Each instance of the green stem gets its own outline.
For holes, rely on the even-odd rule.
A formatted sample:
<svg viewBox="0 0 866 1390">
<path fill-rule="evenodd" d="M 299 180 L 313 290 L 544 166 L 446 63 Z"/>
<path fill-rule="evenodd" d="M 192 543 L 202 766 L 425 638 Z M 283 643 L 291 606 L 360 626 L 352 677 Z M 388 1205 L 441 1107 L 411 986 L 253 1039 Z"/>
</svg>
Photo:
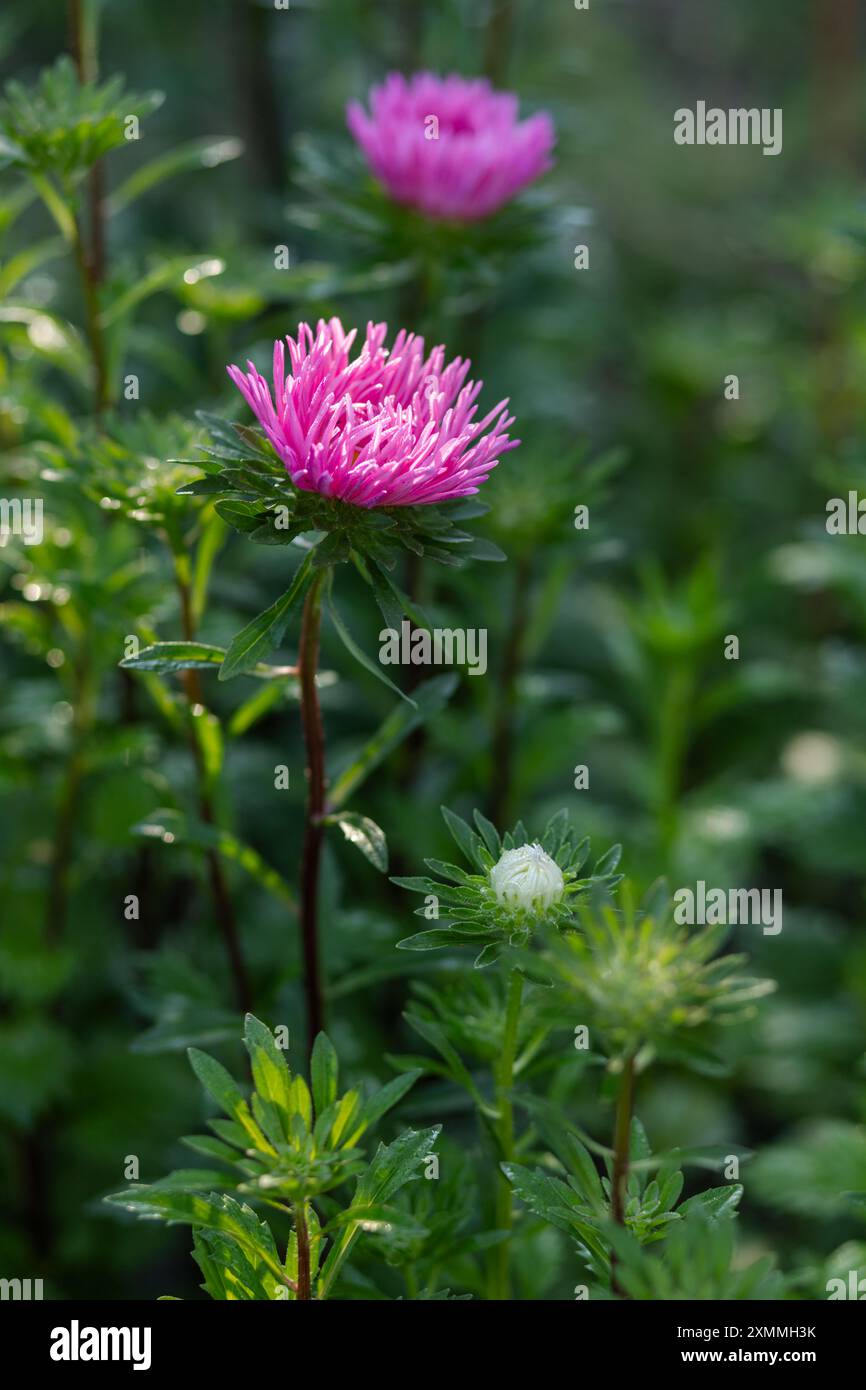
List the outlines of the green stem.
<svg viewBox="0 0 866 1390">
<path fill-rule="evenodd" d="M 523 987 L 523 976 L 519 970 L 513 969 L 509 977 L 502 1053 L 494 1072 L 496 1106 L 498 1113 L 496 1128 L 502 1162 L 507 1162 L 514 1157 L 514 1119 L 510 1093 L 512 1086 L 518 1038 L 519 1019 Z M 492 1299 L 505 1300 L 510 1299 L 510 1237 L 494 1248 L 490 1287 Z M 512 1194 L 511 1185 L 501 1170 L 497 1175 L 495 1214 L 495 1228 L 510 1233 L 513 1219 Z"/>
<path fill-rule="evenodd" d="M 297 1300 L 302 1301 L 310 1301 L 312 1296 L 311 1291 L 311 1279 L 309 1235 L 306 1214 L 306 1203 L 302 1201 L 295 1206 L 294 1212 L 298 1257 L 297 1284 Z"/>
<path fill-rule="evenodd" d="M 324 1026 L 324 1010 L 318 935 L 318 896 L 321 854 L 324 830 L 322 819 L 325 813 L 325 741 L 316 679 L 318 663 L 323 591 L 329 574 L 329 569 L 321 569 L 314 577 L 308 589 L 303 610 L 299 655 L 301 715 L 306 753 L 307 794 L 301 872 L 301 924 L 309 1049 Z"/>
<path fill-rule="evenodd" d="M 694 675 L 690 664 L 680 664 L 667 678 L 659 705 L 657 741 L 657 788 L 656 807 L 658 847 L 662 870 L 667 868 L 678 833 L 678 804 L 689 737 L 690 716 L 694 695 Z"/>
<path fill-rule="evenodd" d="M 92 360 L 94 389 L 95 413 L 100 416 L 109 404 L 107 354 L 100 314 L 99 287 L 105 277 L 105 232 L 103 179 L 101 166 L 98 162 L 88 172 L 87 187 L 90 228 L 90 248 L 86 248 L 79 218 L 74 219 L 73 249 L 80 280 L 84 304 L 86 331 Z M 83 83 L 95 83 L 98 71 L 97 38 L 94 9 L 83 0 L 69 0 L 69 24 L 70 44 L 79 79 Z"/>
<path fill-rule="evenodd" d="M 626 1188 L 628 1177 L 632 1110 L 634 1086 L 634 1055 L 624 1058 L 617 1099 L 614 1138 L 614 1160 L 612 1184 L 612 1216 L 617 1223 L 624 1225 Z"/>
<path fill-rule="evenodd" d="M 630 1054 L 623 1061 L 617 1100 L 614 1133 L 614 1153 L 612 1177 L 612 1196 L 611 1213 L 614 1221 L 625 1226 L 625 1213 L 629 1167 L 632 1112 L 633 1106 L 635 1062 L 634 1054 Z M 617 1283 L 615 1268 L 615 1256 L 611 1256 L 611 1270 L 612 1286 L 615 1292 L 622 1292 Z"/>
</svg>

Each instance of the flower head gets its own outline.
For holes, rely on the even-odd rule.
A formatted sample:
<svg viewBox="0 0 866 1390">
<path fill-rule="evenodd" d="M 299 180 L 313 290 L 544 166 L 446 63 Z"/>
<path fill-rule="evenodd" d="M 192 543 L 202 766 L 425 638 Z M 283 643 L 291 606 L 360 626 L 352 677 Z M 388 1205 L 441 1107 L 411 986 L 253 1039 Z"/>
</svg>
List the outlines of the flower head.
<svg viewBox="0 0 866 1390">
<path fill-rule="evenodd" d="M 471 867 L 470 873 L 454 864 L 427 858 L 426 865 L 441 877 L 394 878 L 394 883 L 425 895 L 425 903 L 416 913 L 429 921 L 431 905 L 435 905 L 435 926 L 397 943 L 400 949 L 423 951 L 452 946 L 469 946 L 477 951 L 475 966 L 488 966 L 508 947 L 524 947 L 541 927 L 563 928 L 572 921 L 577 900 L 597 886 L 613 887 L 622 877 L 616 873 L 621 848 L 615 845 L 589 869 L 589 839 L 578 840 L 565 810 L 552 817 L 539 840 L 530 843 L 522 822 L 504 836 L 477 810 L 474 815 L 476 830 L 445 807 L 442 813 L 450 832 Z"/>
<path fill-rule="evenodd" d="M 561 899 L 565 888 L 563 873 L 553 858 L 547 854 L 538 842 L 504 851 L 490 872 L 490 882 L 497 900 L 501 904 L 516 906 L 532 912 L 546 910 Z"/>
<path fill-rule="evenodd" d="M 296 487 L 365 508 L 434 504 L 476 493 L 504 452 L 520 443 L 508 438 L 507 400 L 502 401 L 478 421 L 475 402 L 484 383 L 466 382 L 470 364 L 458 357 L 446 365 L 444 347 L 437 346 L 426 356 L 423 338 L 401 329 L 390 350 L 384 347 L 387 324 L 369 325 L 359 354 L 349 360 L 356 331 L 346 332 L 338 318 L 318 322 L 316 330 L 302 322 L 297 337 L 274 343 L 272 389 L 250 361 L 247 372 L 230 365 L 227 372 L 249 404 Z M 290 371 L 286 372 L 286 344 Z"/>
<path fill-rule="evenodd" d="M 395 201 L 416 208 L 430 217 L 469 221 L 488 217 L 550 167 L 554 133 L 551 118 L 543 112 L 519 121 L 516 95 L 495 91 L 485 79 L 466 79 L 454 74 L 443 78 L 424 71 L 409 78 L 393 73 L 369 93 L 371 115 L 357 102 L 347 107 L 347 121 L 371 168 Z"/>
<path fill-rule="evenodd" d="M 578 905 L 579 930 L 549 933 L 543 957 L 544 973 L 570 1002 L 580 998 L 588 1018 L 615 1052 L 626 1055 L 649 1043 L 660 1051 L 674 1048 L 683 1034 L 712 1022 L 736 1021 L 749 1016 L 755 1001 L 774 989 L 772 982 L 742 975 L 745 955 L 717 955 L 727 930 L 723 924 L 694 931 L 675 923 L 665 885 L 659 882 L 650 891 L 645 902 L 637 906 L 630 884 L 623 884 L 618 894 Z"/>
</svg>

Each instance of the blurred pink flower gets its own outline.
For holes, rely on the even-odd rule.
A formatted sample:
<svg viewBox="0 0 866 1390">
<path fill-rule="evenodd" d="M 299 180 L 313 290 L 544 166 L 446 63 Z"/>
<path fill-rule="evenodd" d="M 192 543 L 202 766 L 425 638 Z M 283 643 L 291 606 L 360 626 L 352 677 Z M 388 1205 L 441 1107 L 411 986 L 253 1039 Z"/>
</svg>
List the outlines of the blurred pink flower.
<svg viewBox="0 0 866 1390">
<path fill-rule="evenodd" d="M 291 370 L 287 377 L 284 342 L 274 342 L 272 390 L 250 361 L 246 373 L 234 365 L 226 370 L 246 399 L 297 487 L 363 507 L 431 504 L 476 493 L 504 452 L 518 445 L 506 432 L 512 423 L 503 400 L 481 420 L 475 420 L 475 402 L 484 383 L 466 382 L 470 363 L 457 358 L 445 366 L 445 349 L 439 345 L 425 358 L 424 339 L 400 330 L 390 351 L 383 346 L 387 324 L 368 324 L 365 341 L 354 361 L 348 358 L 357 330 L 346 333 L 338 318 L 318 322 L 315 332 L 305 322 L 299 326 L 297 340 L 286 337 Z"/>
<path fill-rule="evenodd" d="M 369 93 L 371 116 L 356 101 L 347 106 L 347 123 L 371 168 L 395 201 L 414 207 L 431 217 L 470 221 L 489 216 L 549 167 L 555 129 L 546 112 L 518 121 L 518 98 L 510 93 L 496 92 L 485 79 L 468 79 L 455 75 L 442 78 L 424 71 L 409 78 L 393 73 Z"/>
</svg>

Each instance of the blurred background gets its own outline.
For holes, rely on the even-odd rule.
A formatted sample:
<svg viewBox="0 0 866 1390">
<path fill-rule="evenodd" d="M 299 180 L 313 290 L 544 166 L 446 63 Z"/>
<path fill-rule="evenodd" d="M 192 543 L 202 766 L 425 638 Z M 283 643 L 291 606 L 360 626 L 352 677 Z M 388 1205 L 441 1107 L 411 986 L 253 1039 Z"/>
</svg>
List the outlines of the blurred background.
<svg viewBox="0 0 866 1390">
<path fill-rule="evenodd" d="M 774 1250 L 796 1296 L 821 1296 L 830 1273 L 864 1265 L 864 1226 L 841 1194 L 866 1189 L 863 827 L 866 814 L 866 567 L 862 537 L 826 533 L 826 501 L 866 487 L 866 203 L 863 186 L 866 17 L 855 0 L 610 0 L 579 12 L 568 3 L 293 0 L 288 12 L 241 0 L 149 0 L 144 6 L 101 5 L 99 72 L 166 95 L 137 142 L 104 161 L 107 198 L 154 157 L 200 142 L 174 176 L 109 209 L 105 275 L 122 329 L 115 369 L 139 378 L 140 396 L 117 406 L 118 432 L 161 465 L 197 409 L 235 412 L 224 363 L 266 358 L 273 339 L 320 315 L 417 328 L 472 358 L 489 406 L 508 395 L 522 441 L 484 489 L 492 510 L 477 528 L 506 551 L 509 562 L 405 577 L 443 626 L 487 627 L 489 677 L 470 680 L 365 783 L 361 807 L 387 831 L 393 873 L 412 873 L 447 845 L 439 804 L 537 828 L 563 805 L 600 850 L 620 839 L 632 879 L 782 889 L 783 933 L 738 928 L 733 943 L 779 985 L 754 1022 L 728 1036 L 724 1075 L 655 1071 L 637 1102 L 655 1147 L 708 1143 L 748 1148 L 741 1234 L 748 1255 Z M 122 1186 L 129 1154 L 149 1181 L 183 1159 L 175 1137 L 198 1129 L 206 1111 L 183 1050 L 192 1041 L 240 1067 L 239 1022 L 199 846 L 134 832 L 158 808 L 195 809 L 196 767 L 171 715 L 174 683 L 118 672 L 126 635 L 173 640 L 185 632 L 174 557 L 142 509 L 120 507 L 45 459 L 76 456 L 88 406 L 76 269 L 61 255 L 19 259 L 56 234 L 39 204 L 20 207 L 20 175 L 0 175 L 0 470 L 4 495 L 45 496 L 46 543 L 0 547 L 0 1274 L 44 1278 L 46 1298 L 199 1297 L 187 1232 L 118 1224 L 99 1197 Z M 486 75 L 556 121 L 555 165 L 498 232 L 480 233 L 462 255 L 364 201 L 367 175 L 345 127 L 344 108 L 389 71 L 425 68 Z M 328 846 L 324 935 L 330 1031 L 350 1078 L 390 1076 L 385 1054 L 419 1049 L 400 1017 L 414 989 L 455 970 L 454 961 L 394 953 L 394 942 L 414 930 L 413 901 L 342 843 Z M 207 704 L 223 727 L 211 789 L 221 822 L 295 887 L 303 798 L 300 722 L 291 682 L 253 708 L 254 682 L 205 679 Z M 224 863 L 258 1016 L 303 1031 L 295 923 L 265 877 Z M 197 635 L 220 646 L 285 588 L 285 552 L 213 533 L 216 560 Z M 323 694 L 331 768 L 338 769 L 391 711 L 394 697 L 347 658 L 326 628 L 322 663 L 337 674 Z M 674 145 L 673 111 L 696 104 L 783 108 L 784 153 Z M 3 70 L 28 85 L 69 46 L 64 7 L 51 0 L 12 0 L 0 21 Z M 577 1276 L 566 1239 L 526 1223 L 522 1297 L 568 1297 Z M 433 1080 L 416 1089 L 403 1113 L 445 1121 L 447 1143 L 472 1157 L 477 1140 L 464 1099 Z M 559 1098 L 588 1130 L 605 1134 L 610 1118 L 591 1085 Z M 353 632 L 374 652 L 381 618 L 341 576 Z M 292 770 L 289 791 L 274 788 L 275 763 Z M 574 269 L 576 246 L 588 246 L 589 269 Z M 723 396 L 728 375 L 739 376 L 739 400 Z M 589 506 L 589 529 L 573 526 L 578 505 Z M 574 789 L 576 766 L 589 768 L 589 788 Z M 739 637 L 739 660 L 723 657 L 730 634 Z"/>
</svg>

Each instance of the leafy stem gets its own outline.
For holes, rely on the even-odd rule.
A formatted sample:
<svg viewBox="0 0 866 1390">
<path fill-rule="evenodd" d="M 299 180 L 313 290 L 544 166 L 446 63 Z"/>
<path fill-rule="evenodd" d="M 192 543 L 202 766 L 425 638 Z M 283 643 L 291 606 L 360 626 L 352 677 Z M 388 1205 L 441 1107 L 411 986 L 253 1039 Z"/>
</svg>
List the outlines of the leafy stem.
<svg viewBox="0 0 866 1390">
<path fill-rule="evenodd" d="M 623 1060 L 617 1099 L 614 1135 L 614 1152 L 612 1186 L 612 1218 L 622 1226 L 625 1220 L 625 1206 L 626 1186 L 628 1178 L 632 1110 L 633 1104 L 635 1059 L 633 1053 Z"/>
<path fill-rule="evenodd" d="M 501 1152 L 501 1162 L 508 1162 L 514 1157 L 514 1126 L 513 1105 L 510 1097 L 517 1049 L 519 1020 L 523 988 L 523 975 L 518 969 L 512 969 L 508 984 L 503 1045 L 494 1076 L 497 1113 L 496 1130 Z M 491 1287 L 492 1298 L 506 1301 L 510 1296 L 510 1239 L 503 1239 L 493 1252 Z M 510 1232 L 513 1214 L 511 1184 L 500 1170 L 497 1178 L 495 1223 L 498 1230 Z"/>
<path fill-rule="evenodd" d="M 331 573 L 329 566 L 315 572 L 306 594 L 302 618 L 299 657 L 301 715 L 306 754 L 307 795 L 301 869 L 301 923 L 309 1050 L 324 1025 L 323 992 L 320 967 L 318 933 L 318 897 L 320 862 L 324 831 L 323 819 L 326 807 L 325 742 L 317 685 L 317 676 L 323 594 Z"/>
<path fill-rule="evenodd" d="M 90 247 L 86 249 L 79 216 L 75 216 L 72 230 L 72 243 L 83 294 L 86 330 L 93 366 L 95 413 L 101 415 L 109 403 L 106 345 L 100 316 L 99 287 L 105 274 L 104 188 L 101 164 L 97 161 L 88 172 L 87 183 L 90 229 Z M 91 6 L 84 0 L 70 0 L 69 7 L 70 44 L 81 84 L 96 81 L 98 61 L 95 17 Z"/>
<path fill-rule="evenodd" d="M 311 1300 L 311 1279 L 309 1234 L 306 1215 L 306 1202 L 302 1201 L 296 1204 L 294 1212 L 298 1262 L 297 1271 L 297 1299 L 307 1301 Z"/>
</svg>

